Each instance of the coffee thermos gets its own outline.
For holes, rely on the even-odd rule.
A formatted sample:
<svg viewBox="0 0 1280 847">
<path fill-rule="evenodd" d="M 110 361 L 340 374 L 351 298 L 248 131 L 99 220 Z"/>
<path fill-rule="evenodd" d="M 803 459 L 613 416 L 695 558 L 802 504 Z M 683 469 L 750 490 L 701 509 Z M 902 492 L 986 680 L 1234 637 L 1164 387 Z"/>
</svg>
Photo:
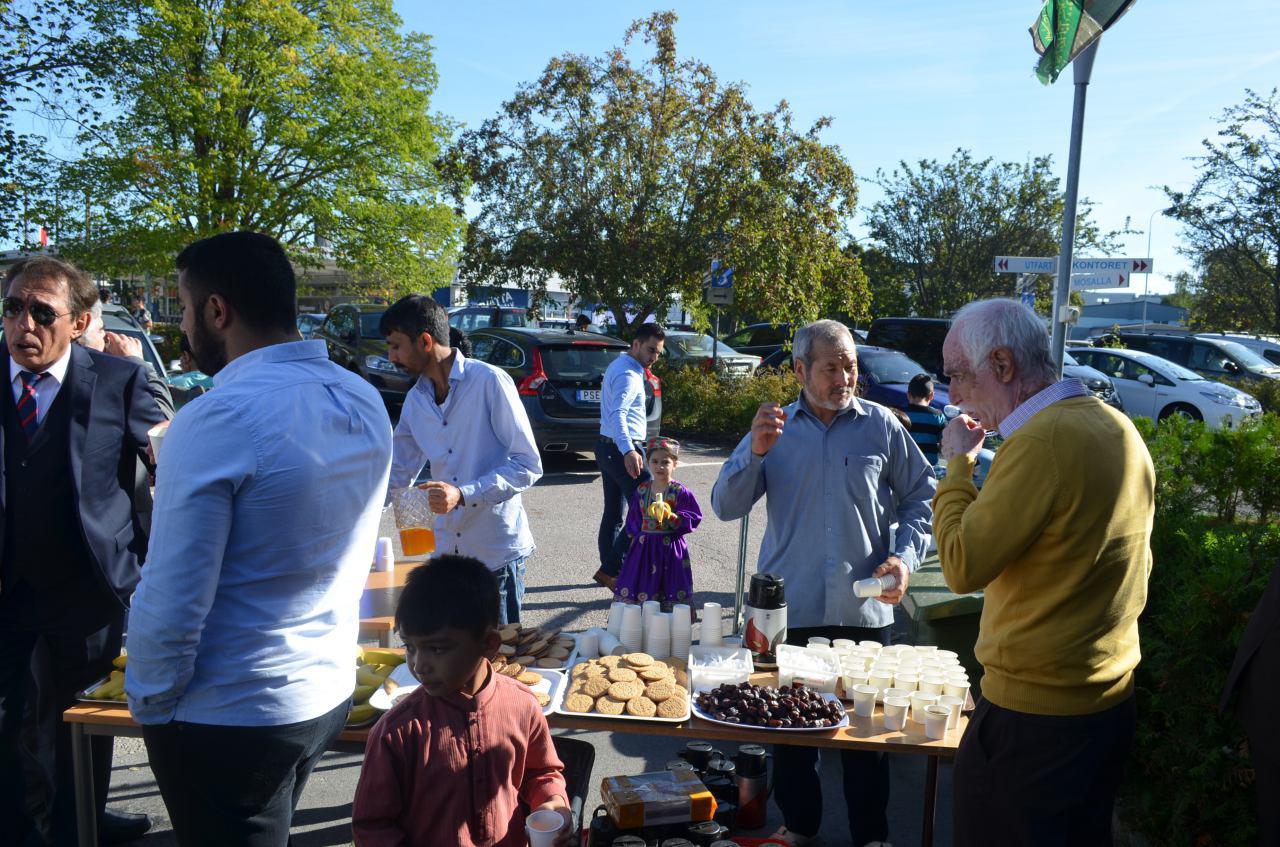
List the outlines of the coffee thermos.
<svg viewBox="0 0 1280 847">
<path fill-rule="evenodd" d="M 757 573 L 751 576 L 747 599 L 744 608 L 745 615 L 743 643 L 751 651 L 755 667 L 759 669 L 771 669 L 777 667 L 775 648 L 787 641 L 787 613 L 784 589 L 784 579 L 775 575 Z"/>
<path fill-rule="evenodd" d="M 735 826 L 746 829 L 757 829 L 765 825 L 769 792 L 767 774 L 767 753 L 762 745 L 747 744 L 739 747 L 735 760 L 738 795 L 737 803 L 738 809 Z"/>
</svg>

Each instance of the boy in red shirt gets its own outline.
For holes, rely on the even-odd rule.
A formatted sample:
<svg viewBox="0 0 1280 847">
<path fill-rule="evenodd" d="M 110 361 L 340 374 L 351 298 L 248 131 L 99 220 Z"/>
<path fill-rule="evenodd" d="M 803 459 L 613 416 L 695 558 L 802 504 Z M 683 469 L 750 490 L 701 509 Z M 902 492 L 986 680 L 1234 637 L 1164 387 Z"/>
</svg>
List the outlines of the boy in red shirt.
<svg viewBox="0 0 1280 847">
<path fill-rule="evenodd" d="M 406 645 L 406 661 L 421 686 L 390 709 L 371 730 L 354 802 L 352 824 L 357 847 L 423 847 L 446 844 L 462 847 L 525 847 L 525 816 L 535 810 L 555 810 L 566 820 L 557 844 L 575 844 L 562 765 L 556 754 L 544 715 L 531 690 L 513 679 L 493 672 L 489 661 L 500 647 L 498 581 L 486 565 L 473 558 L 444 554 L 413 570 L 399 598 L 395 625 Z"/>
</svg>

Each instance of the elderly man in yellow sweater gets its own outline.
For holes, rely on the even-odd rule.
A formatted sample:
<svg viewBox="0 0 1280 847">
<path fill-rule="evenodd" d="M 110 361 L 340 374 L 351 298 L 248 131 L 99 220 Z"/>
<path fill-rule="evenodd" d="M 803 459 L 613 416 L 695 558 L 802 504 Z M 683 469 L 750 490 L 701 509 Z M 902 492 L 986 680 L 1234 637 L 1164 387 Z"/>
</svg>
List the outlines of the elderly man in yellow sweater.
<svg viewBox="0 0 1280 847">
<path fill-rule="evenodd" d="M 986 591 L 975 654 L 984 667 L 983 694 L 959 748 L 954 770 L 955 845 L 1045 846 L 1111 844 L 1112 803 L 1135 727 L 1133 672 L 1140 658 L 1138 628 L 1151 566 L 1150 539 L 1154 510 L 1154 469 L 1146 446 L 1130 420 L 1090 395 L 1078 380 L 1057 378 L 1044 325 L 1029 308 L 1013 300 L 996 299 L 970 303 L 956 314 L 942 349 L 951 398 L 964 412 L 945 427 L 940 450 L 949 463 L 934 499 L 933 528 L 946 581 L 955 592 Z M 972 484 L 973 463 L 987 431 L 996 430 L 1004 437 L 981 493 Z"/>
</svg>

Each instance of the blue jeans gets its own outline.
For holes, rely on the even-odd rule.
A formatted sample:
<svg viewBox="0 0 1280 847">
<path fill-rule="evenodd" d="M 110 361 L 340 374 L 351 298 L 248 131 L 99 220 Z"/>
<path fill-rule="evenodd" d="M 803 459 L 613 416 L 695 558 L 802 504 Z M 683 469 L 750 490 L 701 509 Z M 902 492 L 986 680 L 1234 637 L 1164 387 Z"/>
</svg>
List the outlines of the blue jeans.
<svg viewBox="0 0 1280 847">
<path fill-rule="evenodd" d="M 600 570 L 613 578 L 619 574 L 628 546 L 628 541 L 624 531 L 624 522 L 630 498 L 640 483 L 652 478 L 647 468 L 643 466 L 639 478 L 633 478 L 627 473 L 623 457 L 612 440 L 599 438 L 595 447 L 596 462 L 600 470 L 604 493 L 604 508 L 598 533 L 598 549 L 600 561 Z M 642 445 L 637 443 L 634 448 L 644 456 Z"/>
<path fill-rule="evenodd" d="M 526 564 L 529 557 L 525 556 L 511 561 L 495 572 L 499 586 L 500 612 L 500 624 L 520 623 L 520 612 L 525 592 L 525 580 Z"/>
<path fill-rule="evenodd" d="M 886 840 L 888 836 L 889 763 L 886 753 L 867 751 L 842 751 L 843 791 L 853 845 Z M 822 796 L 818 748 L 775 745 L 774 750 L 774 797 L 788 829 L 804 836 L 813 836 L 820 830 L 822 816 Z M 801 628 L 788 631 L 788 643 L 804 646 L 810 636 L 859 640 L 875 640 L 887 645 L 890 639 L 890 625 L 880 628 L 836 627 Z"/>
</svg>

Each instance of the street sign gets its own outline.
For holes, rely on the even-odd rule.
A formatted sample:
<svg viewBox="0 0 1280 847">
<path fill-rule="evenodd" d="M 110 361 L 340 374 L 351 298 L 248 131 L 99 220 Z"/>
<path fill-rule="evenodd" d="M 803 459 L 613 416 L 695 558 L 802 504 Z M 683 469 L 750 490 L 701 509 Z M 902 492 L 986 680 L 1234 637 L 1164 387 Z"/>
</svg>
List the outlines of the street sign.
<svg viewBox="0 0 1280 847">
<path fill-rule="evenodd" d="M 1128 272 L 1117 272 L 1108 273 L 1073 275 L 1071 279 L 1071 290 L 1129 287 L 1130 276 Z"/>
<path fill-rule="evenodd" d="M 733 278 L 734 268 L 726 268 L 717 275 L 713 275 L 711 283 L 711 287 L 716 288 L 732 288 L 733 284 Z"/>
<path fill-rule="evenodd" d="M 1057 264 L 1057 257 L 1019 257 L 999 256 L 994 259 L 994 271 L 1003 273 L 1052 274 L 1056 272 Z"/>
<path fill-rule="evenodd" d="M 1152 271 L 1153 264 L 1152 258 L 1104 258 L 1092 259 L 1084 258 L 1072 259 L 1072 274 L 1083 274 L 1115 272 L 1138 273 L 1148 273 Z"/>
<path fill-rule="evenodd" d="M 731 287 L 717 287 L 706 288 L 706 302 L 710 305 L 733 305 L 734 301 L 734 289 Z"/>
<path fill-rule="evenodd" d="M 1034 308 L 1035 304 L 1035 297 L 1034 293 L 1030 291 L 1025 291 L 1020 296 L 1021 302 L 1028 307 Z"/>
</svg>

